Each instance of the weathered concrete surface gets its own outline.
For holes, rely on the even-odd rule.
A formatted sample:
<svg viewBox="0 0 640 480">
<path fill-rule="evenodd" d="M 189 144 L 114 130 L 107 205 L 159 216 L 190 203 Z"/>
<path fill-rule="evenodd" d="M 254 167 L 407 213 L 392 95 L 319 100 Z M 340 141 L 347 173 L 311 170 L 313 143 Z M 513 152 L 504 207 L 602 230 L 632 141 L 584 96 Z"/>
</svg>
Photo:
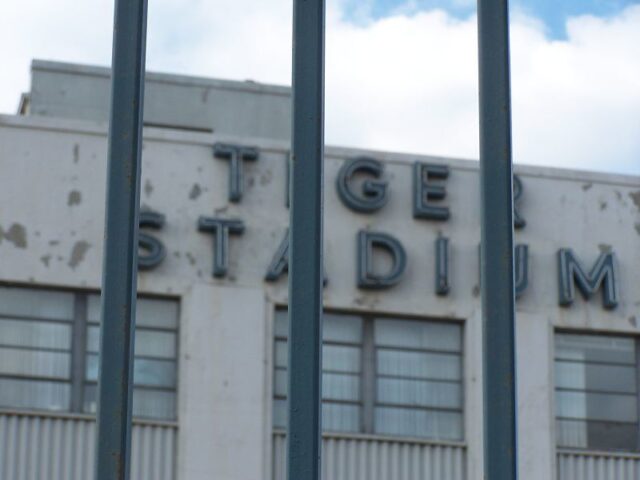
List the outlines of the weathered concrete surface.
<svg viewBox="0 0 640 480">
<path fill-rule="evenodd" d="M 139 275 L 140 292 L 179 297 L 182 304 L 179 405 L 180 478 L 206 479 L 214 472 L 225 478 L 254 478 L 260 470 L 268 479 L 270 458 L 268 444 L 271 428 L 271 313 L 275 305 L 286 303 L 286 278 L 270 285 L 262 279 L 289 223 L 285 197 L 287 143 L 282 142 L 149 128 L 145 131 L 141 204 L 166 215 L 166 225 L 160 232 L 148 231 L 165 242 L 167 257 L 157 269 Z M 470 479 L 480 479 L 481 453 L 479 416 L 481 411 L 480 327 L 478 286 L 479 196 L 477 164 L 472 161 L 328 148 L 326 160 L 326 263 L 329 282 L 324 294 L 325 308 L 451 319 L 465 323 L 465 410 Z M 529 286 L 518 304 L 521 425 L 526 426 L 530 451 L 522 458 L 523 464 L 537 467 L 523 471 L 523 480 L 543 478 L 554 469 L 552 335 L 554 327 L 638 334 L 640 307 L 640 232 L 640 179 L 632 177 L 519 167 L 525 191 L 518 206 L 528 225 L 516 234 L 516 241 L 530 245 Z M 0 280 L 10 283 L 96 289 L 100 286 L 103 235 L 106 159 L 106 128 L 104 124 L 38 117 L 1 116 L 0 121 L 0 168 L 4 175 L 0 195 Z M 612 249 L 618 255 L 621 302 L 617 310 L 603 310 L 599 295 L 587 302 L 578 294 L 572 308 L 558 307 L 556 250 L 570 246 L 588 270 L 602 249 Z M 390 233 L 402 242 L 410 259 L 402 283 L 387 291 L 367 292 L 356 289 L 356 232 L 362 228 Z M 335 175 L 346 158 L 365 154 L 384 161 L 390 196 L 387 205 L 375 214 L 357 214 L 346 208 L 335 193 Z M 412 219 L 411 207 L 412 161 L 444 163 L 451 167 L 445 202 L 451 209 L 451 218 L 447 223 Z M 224 279 L 212 278 L 213 237 L 197 231 L 197 218 L 202 215 L 244 219 L 245 234 L 231 237 L 229 275 Z M 245 164 L 245 191 L 241 203 L 228 203 L 228 162 L 213 158 L 212 146 L 215 141 L 235 142 L 260 148 L 260 159 Z M 434 241 L 440 233 L 451 239 L 451 293 L 444 298 L 434 294 Z M 250 376 L 224 386 L 225 368 L 239 375 L 239 366 Z M 253 465 L 242 465 L 236 472 L 222 454 L 232 459 L 252 458 Z"/>
</svg>

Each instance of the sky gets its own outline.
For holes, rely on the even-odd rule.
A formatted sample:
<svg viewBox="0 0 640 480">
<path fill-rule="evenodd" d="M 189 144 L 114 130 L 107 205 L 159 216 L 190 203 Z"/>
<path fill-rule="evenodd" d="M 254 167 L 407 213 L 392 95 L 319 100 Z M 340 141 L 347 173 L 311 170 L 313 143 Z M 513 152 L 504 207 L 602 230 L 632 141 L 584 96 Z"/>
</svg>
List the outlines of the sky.
<svg viewBox="0 0 640 480">
<path fill-rule="evenodd" d="M 326 136 L 327 144 L 476 159 L 478 152 L 477 32 L 474 0 L 327 0 L 326 75 Z M 512 101 L 514 162 L 519 163 L 640 175 L 640 0 L 511 0 Z M 292 0 L 149 0 L 147 70 L 289 85 L 291 81 L 291 38 Z M 0 113 L 15 113 L 20 94 L 29 90 L 29 65 L 34 58 L 109 66 L 111 58 L 112 0 L 23 0 L 19 2 L 0 2 Z"/>
</svg>

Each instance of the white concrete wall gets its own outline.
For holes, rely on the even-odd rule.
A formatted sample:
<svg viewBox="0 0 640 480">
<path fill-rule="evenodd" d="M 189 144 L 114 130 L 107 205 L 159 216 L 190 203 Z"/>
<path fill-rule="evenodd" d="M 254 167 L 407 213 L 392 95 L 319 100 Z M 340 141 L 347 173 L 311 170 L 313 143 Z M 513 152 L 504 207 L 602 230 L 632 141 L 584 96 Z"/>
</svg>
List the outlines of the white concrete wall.
<svg viewBox="0 0 640 480">
<path fill-rule="evenodd" d="M 168 248 L 167 259 L 155 270 L 139 274 L 139 291 L 181 298 L 178 467 L 179 479 L 269 477 L 271 469 L 271 322 L 273 305 L 286 303 L 286 279 L 270 285 L 263 281 L 264 273 L 283 236 L 289 217 L 284 204 L 286 143 L 225 137 L 208 134 L 146 129 L 143 153 L 142 205 L 166 214 L 167 226 L 156 234 Z M 324 293 L 325 308 L 456 319 L 465 322 L 465 400 L 468 479 L 479 480 L 482 472 L 480 326 L 478 286 L 479 196 L 476 162 L 329 148 L 326 161 L 326 268 L 330 283 Z M 530 285 L 518 305 L 520 425 L 523 429 L 521 459 L 523 480 L 551 478 L 556 468 L 553 428 L 553 328 L 577 328 L 638 334 L 640 241 L 640 183 L 637 178 L 518 167 L 525 189 L 519 206 L 528 226 L 516 234 L 517 241 L 530 244 Z M 0 121 L 0 170 L 3 174 L 0 196 L 0 278 L 2 282 L 90 289 L 100 288 L 106 146 L 106 125 L 45 118 L 1 116 Z M 571 308 L 557 307 L 556 250 L 570 246 L 589 269 L 602 249 L 613 248 L 619 259 L 621 302 L 616 311 L 603 310 L 599 296 L 586 303 L 579 295 Z M 358 229 L 380 230 L 395 235 L 405 246 L 410 260 L 403 282 L 386 292 L 365 292 L 355 288 L 355 240 Z M 385 177 L 390 181 L 388 204 L 376 214 L 355 214 L 342 205 L 335 192 L 335 176 L 344 159 L 364 153 L 385 161 Z M 450 164 L 446 203 L 452 210 L 451 220 L 443 223 L 411 218 L 411 164 L 415 160 Z M 211 278 L 213 236 L 197 232 L 196 223 L 200 215 L 243 218 L 247 232 L 231 238 L 229 276 L 224 279 Z M 228 163 L 212 157 L 212 144 L 221 139 L 260 147 L 260 160 L 245 164 L 245 193 L 241 204 L 227 202 Z M 451 294 L 445 298 L 434 294 L 434 242 L 440 232 L 451 239 Z"/>
</svg>

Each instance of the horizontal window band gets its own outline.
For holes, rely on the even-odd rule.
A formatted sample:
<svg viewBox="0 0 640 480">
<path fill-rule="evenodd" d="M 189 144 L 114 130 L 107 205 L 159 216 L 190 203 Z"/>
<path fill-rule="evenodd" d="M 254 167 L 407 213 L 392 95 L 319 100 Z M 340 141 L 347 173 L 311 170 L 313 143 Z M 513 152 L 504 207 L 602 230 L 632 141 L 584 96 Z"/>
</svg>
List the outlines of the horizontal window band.
<svg viewBox="0 0 640 480">
<path fill-rule="evenodd" d="M 4 344 L 0 343 L 0 349 L 12 350 L 29 351 L 37 352 L 56 353 L 65 353 L 70 354 L 72 349 L 59 349 L 47 347 L 38 347 L 19 345 L 14 345 Z"/>
<path fill-rule="evenodd" d="M 556 386 L 554 391 L 558 392 L 581 393 L 590 394 L 607 395 L 618 396 L 627 396 L 637 398 L 639 392 L 628 392 L 609 390 L 585 389 L 577 389 L 565 387 L 560 387 Z"/>
<path fill-rule="evenodd" d="M 136 332 L 143 331 L 161 332 L 168 333 L 178 333 L 179 328 L 175 327 L 176 328 L 165 327 L 149 326 L 145 325 L 141 326 L 136 324 L 135 329 Z M 99 322 L 89 321 L 88 320 L 87 325 L 91 327 L 100 327 L 101 325 Z"/>
<path fill-rule="evenodd" d="M 451 413 L 462 414 L 464 409 L 460 408 L 448 407 L 424 406 L 412 405 L 404 404 L 390 403 L 386 403 L 375 402 L 374 407 L 399 409 L 400 410 L 425 411 L 425 412 L 429 411 Z"/>
<path fill-rule="evenodd" d="M 613 362 L 609 362 L 589 360 L 579 360 L 560 358 L 556 357 L 553 362 L 562 363 L 568 363 L 578 365 L 589 365 L 606 366 L 610 366 L 614 367 L 616 366 L 632 368 L 637 368 L 636 363 Z"/>
<path fill-rule="evenodd" d="M 405 352 L 408 353 L 416 353 L 433 354 L 445 356 L 453 356 L 463 358 L 462 351 L 445 350 L 423 349 L 402 347 L 398 347 L 384 346 L 376 345 L 374 348 L 376 352 L 379 351 Z"/>
<path fill-rule="evenodd" d="M 607 420 L 593 419 L 581 417 L 575 417 L 557 416 L 554 418 L 558 421 L 565 421 L 581 423 L 586 424 L 592 424 L 617 425 L 638 426 L 640 422 L 636 421 L 635 422 L 629 421 L 621 421 Z"/>
<path fill-rule="evenodd" d="M 67 319 L 57 319 L 42 317 L 38 317 L 18 315 L 0 315 L 0 320 L 12 320 L 30 322 L 49 323 L 63 325 L 72 326 L 74 320 L 73 318 Z"/>
<path fill-rule="evenodd" d="M 57 377 L 51 377 L 35 376 L 31 375 L 29 376 L 25 376 L 12 374 L 8 374 L 0 373 L 0 379 L 21 380 L 26 382 L 30 381 L 35 383 L 36 382 L 50 382 L 66 384 L 70 384 L 72 380 L 71 381 L 71 377 L 67 378 Z"/>
<path fill-rule="evenodd" d="M 462 385 L 463 381 L 462 377 L 458 380 L 447 379 L 427 377 L 420 377 L 403 375 L 399 375 L 381 374 L 376 372 L 376 379 L 401 380 L 414 381 L 421 382 L 438 383 L 454 385 Z"/>
</svg>

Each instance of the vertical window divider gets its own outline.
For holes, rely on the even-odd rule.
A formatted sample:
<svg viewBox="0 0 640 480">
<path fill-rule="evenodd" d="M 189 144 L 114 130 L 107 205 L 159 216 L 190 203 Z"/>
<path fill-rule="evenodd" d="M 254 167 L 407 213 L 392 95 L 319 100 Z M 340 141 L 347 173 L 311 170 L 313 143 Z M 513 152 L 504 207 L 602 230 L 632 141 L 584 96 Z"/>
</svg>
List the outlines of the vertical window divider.
<svg viewBox="0 0 640 480">
<path fill-rule="evenodd" d="M 640 453 L 640 337 L 635 337 L 635 349 L 636 383 L 636 402 L 637 416 L 636 423 L 637 427 L 636 451 Z"/>
<path fill-rule="evenodd" d="M 83 411 L 84 382 L 86 366 L 87 334 L 87 295 L 78 293 L 74 295 L 74 315 L 72 327 L 71 382 L 71 411 L 77 413 Z"/>
<path fill-rule="evenodd" d="M 362 410 L 362 431 L 365 433 L 374 433 L 374 407 L 376 390 L 375 387 L 376 363 L 373 326 L 374 328 L 374 321 L 372 317 L 363 316 L 363 329 L 361 369 L 361 388 Z"/>
</svg>

